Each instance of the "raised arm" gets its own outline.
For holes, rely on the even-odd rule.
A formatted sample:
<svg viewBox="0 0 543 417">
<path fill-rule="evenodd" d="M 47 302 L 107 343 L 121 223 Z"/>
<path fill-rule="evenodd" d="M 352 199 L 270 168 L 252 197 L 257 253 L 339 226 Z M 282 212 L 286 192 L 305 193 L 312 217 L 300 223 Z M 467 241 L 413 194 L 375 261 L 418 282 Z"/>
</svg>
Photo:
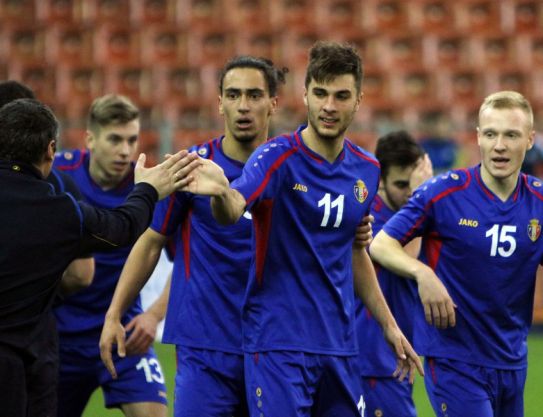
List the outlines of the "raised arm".
<svg viewBox="0 0 543 417">
<path fill-rule="evenodd" d="M 118 282 L 109 308 L 106 313 L 105 320 L 100 340 L 100 347 L 101 357 L 109 372 L 116 378 L 116 374 L 111 355 L 112 345 L 116 343 L 119 356 L 124 357 L 126 353 L 125 344 L 125 330 L 121 323 L 122 315 L 133 302 L 151 275 L 158 261 L 162 249 L 166 242 L 166 237 L 148 228 L 133 247 L 128 257 Z"/>
<path fill-rule="evenodd" d="M 419 295 L 424 308 L 425 316 L 427 322 L 434 325 L 439 328 L 445 328 L 456 324 L 455 312 L 454 309 L 455 305 L 442 282 L 430 267 L 412 256 L 403 248 L 399 241 L 391 237 L 382 229 L 375 237 L 370 246 L 370 252 L 371 258 L 385 268 L 396 274 L 406 278 L 412 279 L 417 282 Z"/>
<path fill-rule="evenodd" d="M 192 162 L 196 162 L 197 156 L 180 150 L 177 154 L 171 156 L 162 163 L 151 168 L 145 168 L 145 155 L 141 154 L 135 168 L 135 185 L 134 189 L 127 198 L 124 204 L 114 209 L 109 210 L 94 207 L 84 202 L 78 202 L 82 214 L 84 231 L 81 252 L 90 252 L 113 249 L 117 247 L 132 244 L 148 226 L 152 217 L 155 202 L 182 188 L 191 180 L 183 174 L 183 169 Z"/>
<path fill-rule="evenodd" d="M 356 243 L 353 247 L 353 275 L 355 291 L 365 305 L 382 328 L 384 333 L 385 338 L 391 346 L 396 354 L 398 361 L 398 365 L 395 374 L 402 381 L 408 373 L 410 383 L 413 383 L 416 369 L 422 376 L 424 373 L 422 364 L 418 356 L 408 341 L 399 328 L 388 306 L 380 288 L 377 279 L 371 260 L 365 249 Z"/>
</svg>

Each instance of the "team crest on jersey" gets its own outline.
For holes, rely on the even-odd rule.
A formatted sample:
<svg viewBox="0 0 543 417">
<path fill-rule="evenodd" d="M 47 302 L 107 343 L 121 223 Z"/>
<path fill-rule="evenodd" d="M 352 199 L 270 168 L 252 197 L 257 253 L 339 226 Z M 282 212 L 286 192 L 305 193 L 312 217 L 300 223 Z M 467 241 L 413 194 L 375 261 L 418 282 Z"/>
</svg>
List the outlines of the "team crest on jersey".
<svg viewBox="0 0 543 417">
<path fill-rule="evenodd" d="M 540 237 L 541 231 L 541 225 L 539 224 L 539 220 L 535 219 L 531 219 L 527 229 L 528 235 L 531 241 L 534 242 Z"/>
<path fill-rule="evenodd" d="M 369 193 L 367 188 L 365 184 L 362 180 L 358 179 L 354 187 L 354 194 L 356 199 L 361 203 L 363 203 L 366 199 L 367 198 Z"/>
<path fill-rule="evenodd" d="M 459 179 L 459 175 L 455 173 L 451 173 L 451 175 L 450 175 L 453 180 L 457 180 Z"/>
<path fill-rule="evenodd" d="M 198 154 L 202 156 L 206 155 L 207 151 L 207 149 L 202 147 L 202 149 L 201 147 L 198 151 Z"/>
<path fill-rule="evenodd" d="M 64 152 L 63 157 L 68 161 L 72 160 L 73 158 L 73 153 L 68 151 L 66 152 Z"/>
<path fill-rule="evenodd" d="M 541 187 L 542 185 L 543 184 L 539 181 L 535 181 L 532 183 L 534 187 Z"/>
</svg>

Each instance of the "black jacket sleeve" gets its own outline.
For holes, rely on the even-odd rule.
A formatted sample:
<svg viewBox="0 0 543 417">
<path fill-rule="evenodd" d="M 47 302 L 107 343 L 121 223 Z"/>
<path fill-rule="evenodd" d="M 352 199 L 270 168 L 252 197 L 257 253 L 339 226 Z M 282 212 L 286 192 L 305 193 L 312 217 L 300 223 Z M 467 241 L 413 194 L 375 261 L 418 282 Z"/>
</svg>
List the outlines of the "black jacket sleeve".
<svg viewBox="0 0 543 417">
<path fill-rule="evenodd" d="M 82 201 L 78 202 L 83 217 L 83 233 L 81 247 L 82 252 L 102 251 L 129 245 L 135 242 L 151 222 L 154 206 L 158 198 L 156 190 L 150 185 L 146 183 L 140 183 L 135 185 L 134 189 L 128 196 L 125 202 L 120 206 L 114 209 L 104 209 L 94 207 Z"/>
</svg>

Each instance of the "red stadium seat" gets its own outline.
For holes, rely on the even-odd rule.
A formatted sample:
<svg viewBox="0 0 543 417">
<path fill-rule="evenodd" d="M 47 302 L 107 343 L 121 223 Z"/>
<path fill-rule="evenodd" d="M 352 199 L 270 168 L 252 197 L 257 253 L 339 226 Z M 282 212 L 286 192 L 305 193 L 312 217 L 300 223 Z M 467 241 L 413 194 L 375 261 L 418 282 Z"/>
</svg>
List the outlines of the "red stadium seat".
<svg viewBox="0 0 543 417">
<path fill-rule="evenodd" d="M 52 65 L 56 65 L 60 63 L 63 65 L 90 65 L 94 63 L 93 48 L 93 41 L 94 31 L 92 27 L 79 24 L 58 24 L 46 31 L 46 61 Z"/>
<path fill-rule="evenodd" d="M 153 24 L 148 26 L 143 29 L 141 42 L 142 46 L 142 64 L 149 66 L 175 66 L 186 65 L 188 61 L 188 41 L 186 31 L 178 28 L 174 25 L 162 24 Z"/>
<path fill-rule="evenodd" d="M 40 0 L 36 2 L 36 14 L 37 20 L 48 25 L 59 23 L 65 24 L 79 22 L 82 20 L 82 13 L 81 0 Z"/>
<path fill-rule="evenodd" d="M 82 17 L 84 21 L 97 25 L 100 25 L 109 23 L 119 25 L 129 25 L 132 0 L 80 0 L 82 4 Z"/>
<path fill-rule="evenodd" d="M 140 63 L 140 42 L 139 31 L 127 27 L 108 24 L 100 27 L 95 31 L 93 48 L 94 52 L 95 63 L 102 65 L 113 65 L 117 64 L 124 65 L 136 65 Z"/>
<path fill-rule="evenodd" d="M 43 26 L 16 24 L 18 25 L 9 24 L 1 26 L 0 33 L 0 59 L 7 62 L 38 63 L 43 62 L 45 57 L 45 35 L 46 31 Z"/>
<path fill-rule="evenodd" d="M 105 91 L 125 95 L 136 102 L 140 106 L 149 106 L 152 101 L 153 88 L 151 78 L 151 68 L 137 65 L 116 65 L 108 68 L 105 74 Z"/>
<path fill-rule="evenodd" d="M 445 0 L 415 0 L 410 6 L 409 26 L 416 31 L 426 34 L 432 33 L 437 34 L 454 30 L 455 20 L 455 10 L 451 1 Z"/>
<path fill-rule="evenodd" d="M 408 10 L 406 2 L 399 0 L 369 0 L 362 3 L 362 24 L 364 29 L 368 31 L 377 31 L 380 33 L 392 33 L 404 30 L 408 24 Z"/>
<path fill-rule="evenodd" d="M 279 28 L 298 29 L 315 27 L 315 0 L 277 0 L 275 1 L 271 1 L 270 6 L 271 22 L 273 27 Z"/>
<path fill-rule="evenodd" d="M 0 0 L 0 24 L 2 27 L 7 24 L 33 24 L 36 20 L 36 2 L 33 0 Z"/>
</svg>

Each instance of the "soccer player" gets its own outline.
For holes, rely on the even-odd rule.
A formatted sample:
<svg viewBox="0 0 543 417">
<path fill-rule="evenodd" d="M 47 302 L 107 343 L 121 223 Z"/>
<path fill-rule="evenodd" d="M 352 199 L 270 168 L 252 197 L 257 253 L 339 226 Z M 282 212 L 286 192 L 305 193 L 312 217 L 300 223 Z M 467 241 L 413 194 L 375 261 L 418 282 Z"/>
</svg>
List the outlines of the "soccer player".
<svg viewBox="0 0 543 417">
<path fill-rule="evenodd" d="M 0 108 L 0 248 L 0 403 L 2 407 L 0 414 L 4 417 L 49 416 L 55 415 L 56 383 L 54 379 L 49 380 L 49 387 L 45 387 L 43 368 L 39 365 L 47 362 L 50 357 L 51 334 L 49 330 L 51 307 L 63 272 L 71 261 L 80 254 L 133 243 L 150 222 L 155 201 L 176 190 L 173 176 L 185 162 L 180 160 L 182 153 L 151 169 L 143 168 L 145 157 L 141 156 L 135 169 L 135 182 L 148 184 L 137 184 L 122 206 L 114 210 L 103 210 L 75 200 L 70 194 L 55 194 L 45 179 L 51 170 L 58 134 L 58 122 L 48 107 L 34 100 L 18 99 Z M 179 180 L 177 186 L 183 185 L 185 180 Z"/>
<path fill-rule="evenodd" d="M 105 313 L 108 307 L 122 268 L 130 251 L 129 246 L 109 253 L 94 253 L 96 268 L 95 277 L 90 287 L 64 300 L 63 304 L 55 309 L 58 325 L 60 342 L 59 417 L 81 416 L 92 392 L 101 385 L 104 392 L 106 407 L 119 407 L 128 416 L 165 416 L 167 411 L 166 389 L 160 365 L 152 348 L 142 351 L 134 350 L 126 359 L 118 359 L 119 378 L 113 381 L 101 362 L 98 344 Z M 94 100 L 88 115 L 87 150 L 62 151 L 56 156 L 55 167 L 72 176 L 78 185 L 86 201 L 96 207 L 113 208 L 121 204 L 134 187 L 133 177 L 134 169 L 133 159 L 136 154 L 140 127 L 139 110 L 127 97 L 116 95 L 106 95 Z M 123 321 L 136 337 L 148 331 L 148 323 L 154 321 L 150 314 L 142 313 L 139 297 L 130 307 L 123 317 Z"/>
<path fill-rule="evenodd" d="M 370 247 L 372 257 L 385 268 L 417 282 L 420 299 L 420 314 L 416 316 L 415 345 L 420 353 L 425 356 L 425 384 L 436 415 L 453 417 L 475 416 L 482 417 L 523 417 L 523 393 L 527 369 L 527 335 L 532 316 L 536 270 L 542 259 L 541 217 L 543 212 L 543 187 L 541 181 L 519 171 L 527 151 L 534 143 L 533 114 L 530 104 L 521 94 L 511 91 L 500 91 L 485 98 L 479 110 L 477 137 L 482 163 L 471 168 L 451 171 L 426 182 L 400 211 L 387 222 Z M 417 236 L 422 236 L 421 261 L 409 256 L 401 246 Z"/>
<path fill-rule="evenodd" d="M 231 186 L 220 168 L 210 160 L 203 160 L 188 174 L 192 181 L 186 190 L 199 194 L 211 195 L 212 214 L 222 224 L 235 223 L 247 209 L 251 212 L 254 224 L 253 253 L 247 291 L 242 310 L 242 320 L 246 386 L 250 415 L 298 416 L 323 415 L 360 416 L 364 408 L 357 365 L 357 346 L 355 326 L 354 289 L 384 329 L 386 338 L 397 352 L 400 378 L 410 371 L 412 379 L 415 366 L 422 372 L 419 359 L 399 329 L 380 291 L 370 259 L 365 250 L 354 242 L 355 229 L 369 209 L 379 183 L 379 165 L 373 156 L 343 137 L 359 106 L 361 98 L 362 63 L 359 56 L 352 46 L 319 41 L 311 48 L 305 82 L 304 102 L 308 110 L 308 124 L 300 126 L 295 132 L 271 140 L 257 148 L 245 165 L 242 175 Z M 187 172 L 197 164 L 190 164 Z"/>
<path fill-rule="evenodd" d="M 416 412 L 412 397 L 412 385 L 405 381 L 399 383 L 393 376 L 396 365 L 396 358 L 394 352 L 390 350 L 383 336 L 381 328 L 368 310 L 360 302 L 357 306 L 356 323 L 359 345 L 359 362 L 367 416 L 415 417 Z M 406 131 L 395 131 L 378 139 L 375 155 L 381 166 L 381 177 L 379 191 L 371 206 L 371 213 L 374 217 L 373 232 L 378 233 L 385 223 L 407 202 L 413 191 L 421 184 L 432 176 L 432 167 L 429 158 L 411 136 Z M 413 312 L 416 301 L 416 286 L 413 282 L 399 278 L 389 271 L 377 265 L 376 270 L 380 287 L 390 308 L 402 331 L 411 343 L 413 339 Z M 411 242 L 408 249 L 412 256 L 417 257 L 420 249 L 420 238 Z"/>
<path fill-rule="evenodd" d="M 243 356 L 241 349 L 241 308 L 247 282 L 251 257 L 251 242 L 252 224 L 250 215 L 244 215 L 234 226 L 218 226 L 210 211 L 209 198 L 188 193 L 177 193 L 157 206 L 151 227 L 144 233 L 133 248 L 124 268 L 105 321 L 101 343 L 104 360 L 111 366 L 111 343 L 118 339 L 119 346 L 124 346 L 124 332 L 120 320 L 122 313 L 138 293 L 151 274 L 168 239 L 174 236 L 176 245 L 171 293 L 162 341 L 176 345 L 178 367 L 177 371 L 174 410 L 175 416 L 242 416 L 247 414 L 244 385 Z M 224 135 L 192 148 L 197 154 L 218 164 L 232 181 L 239 176 L 248 157 L 267 138 L 270 119 L 276 108 L 278 85 L 284 81 L 284 72 L 274 67 L 272 62 L 265 59 L 242 55 L 227 62 L 222 71 L 219 83 L 219 111 L 224 117 Z"/>
</svg>

